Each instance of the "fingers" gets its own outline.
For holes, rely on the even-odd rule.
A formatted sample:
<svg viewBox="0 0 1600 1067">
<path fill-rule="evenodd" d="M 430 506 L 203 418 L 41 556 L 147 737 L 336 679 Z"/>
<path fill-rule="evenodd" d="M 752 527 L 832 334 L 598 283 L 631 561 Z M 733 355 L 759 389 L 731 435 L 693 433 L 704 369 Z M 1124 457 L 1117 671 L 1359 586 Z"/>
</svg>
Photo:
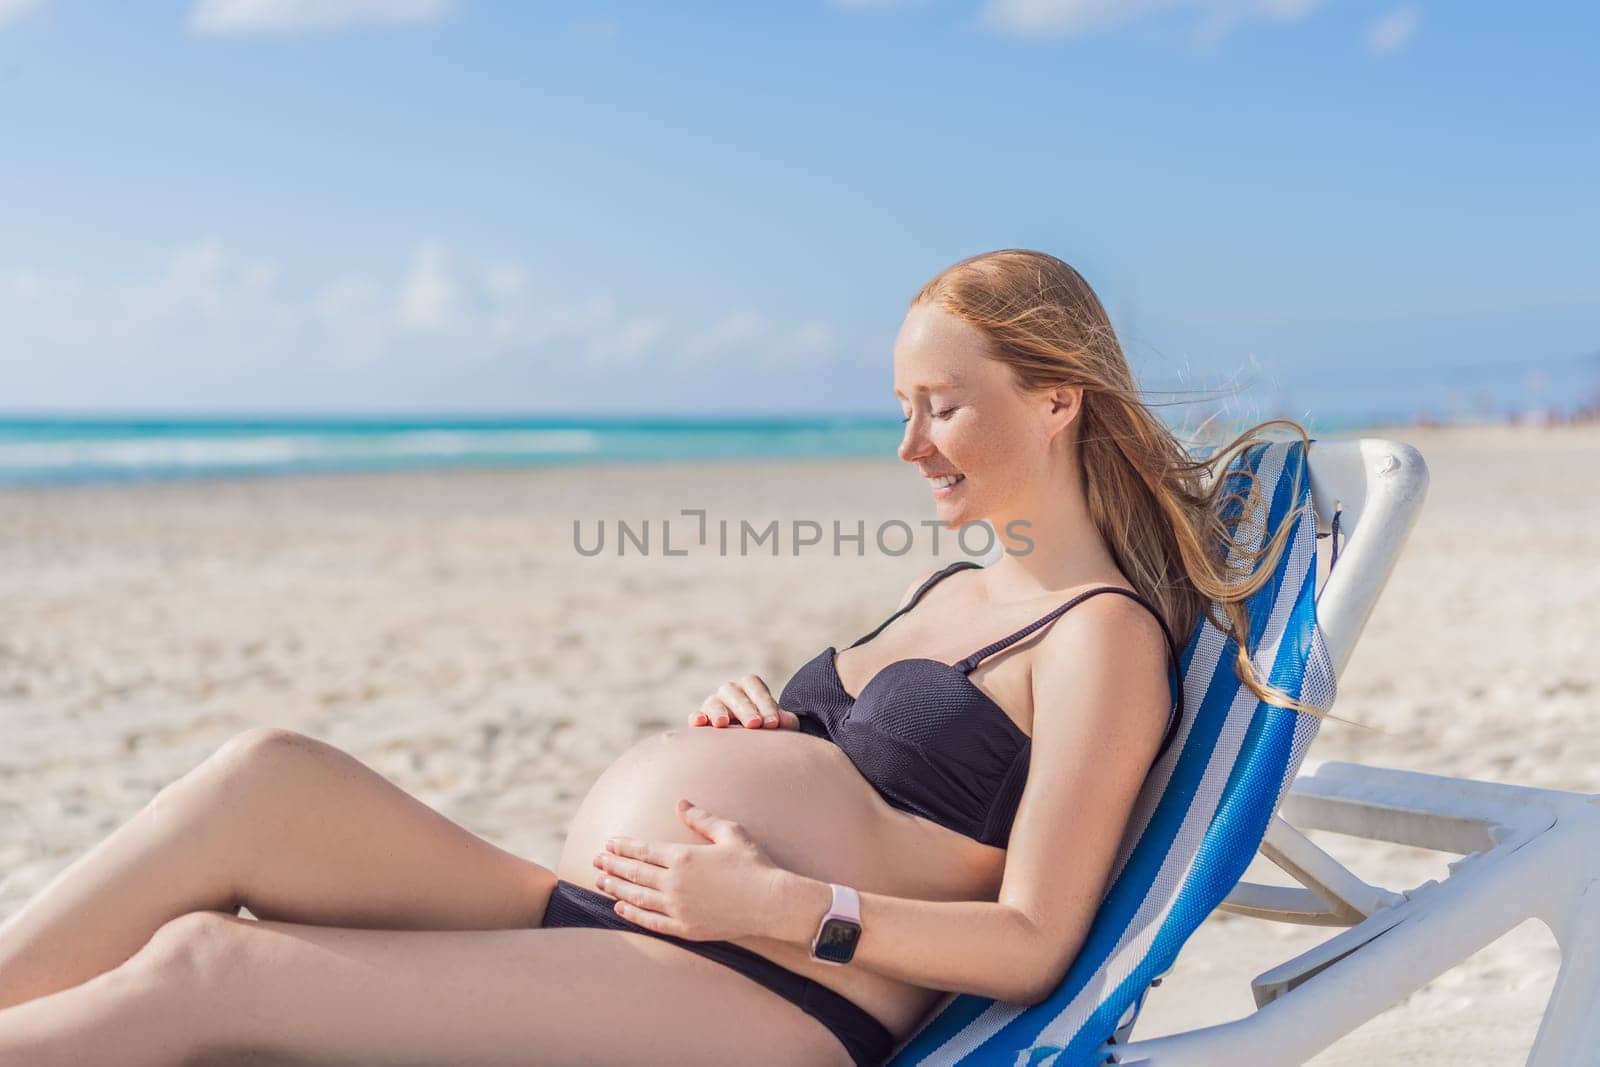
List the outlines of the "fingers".
<svg viewBox="0 0 1600 1067">
<path fill-rule="evenodd" d="M 691 719 L 691 725 L 726 727 L 738 721 L 734 713 L 726 702 L 718 694 L 713 694 L 702 704 L 701 708 Z"/>
<path fill-rule="evenodd" d="M 599 874 L 596 878 L 597 889 L 618 899 L 626 901 L 642 909 L 657 912 L 664 912 L 667 906 L 667 898 L 662 892 L 636 884 L 621 876 Z"/>
<path fill-rule="evenodd" d="M 733 719 L 732 713 L 715 692 L 705 700 L 697 711 L 691 714 L 689 721 L 690 726 L 705 726 L 726 727 Z"/>
<path fill-rule="evenodd" d="M 758 728 L 763 725 L 763 713 L 747 690 L 749 679 L 756 677 L 749 674 L 743 678 L 726 683 L 717 691 L 717 695 L 725 706 L 731 710 L 736 720 L 744 726 Z"/>
<path fill-rule="evenodd" d="M 622 918 L 635 924 L 657 932 L 689 940 L 699 940 L 689 936 L 691 932 L 682 922 L 670 916 L 642 908 L 623 900 L 617 900 L 612 909 Z"/>
<path fill-rule="evenodd" d="M 737 722 L 748 728 L 779 728 L 798 729 L 799 721 L 796 715 L 779 707 L 765 682 L 758 675 L 749 674 L 741 678 L 725 683 L 688 717 L 688 725 L 725 727 Z"/>
<path fill-rule="evenodd" d="M 662 887 L 661 877 L 666 873 L 666 868 L 632 859 L 609 852 L 602 851 L 594 857 L 593 864 L 603 874 L 610 874 L 646 889 L 657 890 Z M 635 900 L 645 906 L 652 906 L 642 900 Z"/>
<path fill-rule="evenodd" d="M 742 679 L 745 691 L 751 699 L 760 716 L 760 720 L 753 725 L 779 729 L 781 725 L 780 709 L 763 679 L 754 674 L 749 674 Z"/>
<path fill-rule="evenodd" d="M 622 835 L 614 835 L 606 839 L 605 850 L 608 854 L 641 861 L 661 867 L 669 867 L 684 860 L 683 846 L 640 839 Z"/>
<path fill-rule="evenodd" d="M 749 835 L 742 825 L 736 821 L 713 813 L 702 808 L 685 798 L 677 801 L 676 810 L 681 820 L 692 829 L 713 842 L 721 842 L 726 840 L 749 841 Z"/>
</svg>

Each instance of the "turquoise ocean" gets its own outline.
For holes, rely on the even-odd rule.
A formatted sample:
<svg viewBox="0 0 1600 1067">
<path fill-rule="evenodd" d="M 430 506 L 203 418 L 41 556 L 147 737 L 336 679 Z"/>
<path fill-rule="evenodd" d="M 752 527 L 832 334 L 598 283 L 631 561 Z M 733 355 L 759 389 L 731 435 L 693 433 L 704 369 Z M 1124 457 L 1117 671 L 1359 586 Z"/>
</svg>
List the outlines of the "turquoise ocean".
<svg viewBox="0 0 1600 1067">
<path fill-rule="evenodd" d="M 435 468 L 516 467 L 582 463 L 761 458 L 894 457 L 902 428 L 897 417 L 729 418 L 680 419 L 611 416 L 483 417 L 263 417 L 259 418 L 123 417 L 70 418 L 0 416 L 0 485 L 32 485 Z"/>
<path fill-rule="evenodd" d="M 262 475 L 456 468 L 517 467 L 616 462 L 800 458 L 894 458 L 903 428 L 898 416 L 726 417 L 551 416 L 269 417 L 85 417 L 0 415 L 0 486 L 69 484 Z M 1321 420 L 1305 423 L 1312 432 L 1359 428 L 1356 422 L 1335 426 Z"/>
</svg>

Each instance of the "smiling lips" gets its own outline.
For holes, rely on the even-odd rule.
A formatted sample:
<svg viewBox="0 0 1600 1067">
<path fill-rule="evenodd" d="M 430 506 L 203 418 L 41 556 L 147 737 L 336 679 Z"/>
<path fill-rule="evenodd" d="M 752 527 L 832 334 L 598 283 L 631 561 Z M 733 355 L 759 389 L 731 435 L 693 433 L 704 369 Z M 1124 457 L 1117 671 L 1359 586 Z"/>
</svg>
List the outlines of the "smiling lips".
<svg viewBox="0 0 1600 1067">
<path fill-rule="evenodd" d="M 966 480 L 964 475 L 957 474 L 933 477 L 929 479 L 932 486 L 933 496 L 938 499 L 949 495 L 957 485 Z"/>
</svg>

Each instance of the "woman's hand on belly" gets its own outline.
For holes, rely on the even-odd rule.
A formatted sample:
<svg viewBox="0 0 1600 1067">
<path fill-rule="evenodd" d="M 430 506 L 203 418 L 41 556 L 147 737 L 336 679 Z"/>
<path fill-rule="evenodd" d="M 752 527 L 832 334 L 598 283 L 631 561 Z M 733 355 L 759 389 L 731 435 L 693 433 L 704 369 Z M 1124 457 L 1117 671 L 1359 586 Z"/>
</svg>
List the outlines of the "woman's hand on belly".
<svg viewBox="0 0 1600 1067">
<path fill-rule="evenodd" d="M 749 728 L 786 729 L 799 729 L 799 720 L 795 713 L 780 708 L 763 679 L 753 673 L 726 683 L 706 699 L 698 710 L 689 717 L 689 726 L 704 726 L 725 727 L 736 721 Z"/>
<path fill-rule="evenodd" d="M 675 813 L 675 801 L 688 796 L 708 811 L 736 819 L 782 871 L 822 881 L 847 884 L 864 891 L 934 900 L 995 899 L 1003 853 L 888 805 L 837 746 L 797 730 L 699 729 L 680 727 L 639 740 L 600 774 L 574 815 L 556 872 L 567 881 L 597 890 L 595 861 L 609 835 L 702 847 L 707 840 Z M 893 1028 L 908 1027 L 925 1012 L 937 995 L 875 973 L 811 960 L 808 947 L 768 935 L 727 939 L 849 997 Z M 779 902 L 747 888 L 745 905 L 766 910 L 773 919 Z"/>
<path fill-rule="evenodd" d="M 676 806 L 679 819 L 707 842 L 696 845 L 620 836 L 608 837 L 605 850 L 595 856 L 598 891 L 617 899 L 615 909 L 621 917 L 657 932 L 696 941 L 721 940 L 767 936 L 775 923 L 770 905 L 782 870 L 740 824 L 680 799 Z"/>
</svg>

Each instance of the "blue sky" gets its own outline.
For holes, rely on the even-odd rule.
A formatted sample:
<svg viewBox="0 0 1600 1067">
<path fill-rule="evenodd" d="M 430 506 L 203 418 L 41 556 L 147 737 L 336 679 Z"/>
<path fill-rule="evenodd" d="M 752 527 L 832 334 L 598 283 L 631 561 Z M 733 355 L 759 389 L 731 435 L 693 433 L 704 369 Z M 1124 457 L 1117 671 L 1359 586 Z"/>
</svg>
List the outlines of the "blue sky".
<svg viewBox="0 0 1600 1067">
<path fill-rule="evenodd" d="M 1600 19 L 1595 5 L 1309 0 L 796 0 L 784 3 L 492 3 L 469 0 L 206 0 L 130 4 L 0 0 L 0 409 L 14 411 L 384 411 L 899 412 L 891 393 L 890 343 L 911 292 L 946 263 L 992 247 L 1035 246 L 1073 262 L 1103 296 L 1141 381 L 1152 390 L 1243 389 L 1226 411 L 1330 420 L 1371 412 L 1568 401 L 1600 385 L 1600 84 L 1592 60 Z"/>
</svg>

